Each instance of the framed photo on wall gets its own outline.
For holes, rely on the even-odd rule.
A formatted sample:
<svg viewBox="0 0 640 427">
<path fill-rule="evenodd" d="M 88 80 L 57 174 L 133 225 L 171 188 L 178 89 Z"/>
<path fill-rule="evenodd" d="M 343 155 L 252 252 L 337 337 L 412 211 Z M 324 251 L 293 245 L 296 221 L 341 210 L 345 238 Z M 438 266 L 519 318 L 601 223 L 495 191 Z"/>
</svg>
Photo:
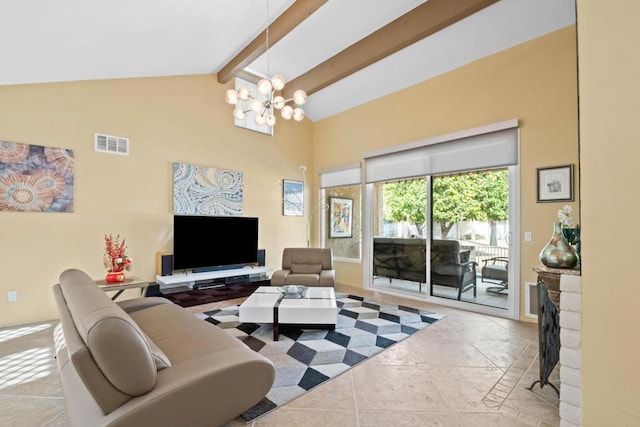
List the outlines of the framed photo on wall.
<svg viewBox="0 0 640 427">
<path fill-rule="evenodd" d="M 347 238 L 352 237 L 352 230 L 353 200 L 345 198 L 331 197 L 329 207 L 330 207 L 329 220 L 329 238 Z"/>
<path fill-rule="evenodd" d="M 573 190 L 573 164 L 559 166 L 540 168 L 537 169 L 537 202 L 574 201 Z"/>
<path fill-rule="evenodd" d="M 288 216 L 304 216 L 304 191 L 303 182 L 284 179 L 283 182 L 283 215 Z"/>
</svg>

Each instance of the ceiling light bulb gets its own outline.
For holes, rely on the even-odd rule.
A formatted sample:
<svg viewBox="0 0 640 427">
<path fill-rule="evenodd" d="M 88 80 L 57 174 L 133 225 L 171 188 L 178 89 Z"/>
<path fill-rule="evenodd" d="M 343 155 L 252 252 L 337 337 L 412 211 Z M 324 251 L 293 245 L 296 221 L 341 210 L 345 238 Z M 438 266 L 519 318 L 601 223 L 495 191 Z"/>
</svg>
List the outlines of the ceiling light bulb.
<svg viewBox="0 0 640 427">
<path fill-rule="evenodd" d="M 283 97 L 278 95 L 279 96 L 274 97 L 273 102 L 273 107 L 277 109 L 282 109 L 285 105 L 285 101 Z"/>
<path fill-rule="evenodd" d="M 291 106 L 287 105 L 283 107 L 281 111 L 281 116 L 286 120 L 288 120 L 292 118 L 293 114 L 293 109 Z"/>
<path fill-rule="evenodd" d="M 239 99 L 243 100 L 247 100 L 249 97 L 250 93 L 248 88 L 244 86 L 242 86 L 238 91 L 238 95 Z"/>
<path fill-rule="evenodd" d="M 280 75 L 276 75 L 271 78 L 271 83 L 274 90 L 279 91 L 283 89 L 285 85 L 285 78 Z"/>
<path fill-rule="evenodd" d="M 236 107 L 233 112 L 233 116 L 238 120 L 243 120 L 245 117 L 245 113 L 243 109 L 239 107 Z"/>
<path fill-rule="evenodd" d="M 260 115 L 264 110 L 264 105 L 261 101 L 257 99 L 253 99 L 250 104 L 251 109 L 256 115 Z"/>
<path fill-rule="evenodd" d="M 293 95 L 293 99 L 296 104 L 299 105 L 303 105 L 307 100 L 307 95 L 305 91 L 301 90 L 296 90 Z"/>
<path fill-rule="evenodd" d="M 235 89 L 230 89 L 226 91 L 225 97 L 225 101 L 229 104 L 233 105 L 237 104 L 238 100 L 238 94 Z"/>
<path fill-rule="evenodd" d="M 276 119 L 274 115 L 270 115 L 266 117 L 266 124 L 271 127 L 275 126 L 276 122 Z"/>
<path fill-rule="evenodd" d="M 293 119 L 296 121 L 301 121 L 304 119 L 305 115 L 304 111 L 300 108 L 295 108 L 293 111 Z"/>
<path fill-rule="evenodd" d="M 264 95 L 268 95 L 270 94 L 272 90 L 272 86 L 271 82 L 267 79 L 262 79 L 258 81 L 257 86 L 258 92 Z"/>
<path fill-rule="evenodd" d="M 259 114 L 255 116 L 255 122 L 258 126 L 262 126 L 266 123 L 266 119 L 265 118 L 262 114 Z"/>
</svg>

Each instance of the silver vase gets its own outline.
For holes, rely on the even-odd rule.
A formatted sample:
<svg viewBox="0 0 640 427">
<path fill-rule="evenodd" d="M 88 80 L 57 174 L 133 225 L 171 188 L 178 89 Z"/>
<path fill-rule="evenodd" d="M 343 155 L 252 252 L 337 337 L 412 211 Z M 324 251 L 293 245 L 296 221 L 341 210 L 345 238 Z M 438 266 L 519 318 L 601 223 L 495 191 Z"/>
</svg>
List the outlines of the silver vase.
<svg viewBox="0 0 640 427">
<path fill-rule="evenodd" d="M 579 258 L 575 250 L 566 240 L 562 232 L 562 223 L 557 221 L 554 225 L 554 231 L 550 241 L 547 244 L 540 253 L 539 258 L 540 260 L 545 266 L 553 268 L 574 268 L 578 263 Z"/>
</svg>

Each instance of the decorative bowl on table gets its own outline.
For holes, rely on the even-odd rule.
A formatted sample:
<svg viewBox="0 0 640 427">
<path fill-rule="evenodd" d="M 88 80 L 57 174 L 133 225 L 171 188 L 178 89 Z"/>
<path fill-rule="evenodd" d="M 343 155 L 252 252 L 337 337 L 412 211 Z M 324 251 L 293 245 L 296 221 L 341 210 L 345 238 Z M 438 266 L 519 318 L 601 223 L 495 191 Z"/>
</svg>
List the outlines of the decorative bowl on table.
<svg viewBox="0 0 640 427">
<path fill-rule="evenodd" d="M 306 286 L 298 285 L 287 285 L 279 287 L 279 291 L 284 294 L 284 298 L 302 298 L 306 295 L 307 288 Z"/>
</svg>

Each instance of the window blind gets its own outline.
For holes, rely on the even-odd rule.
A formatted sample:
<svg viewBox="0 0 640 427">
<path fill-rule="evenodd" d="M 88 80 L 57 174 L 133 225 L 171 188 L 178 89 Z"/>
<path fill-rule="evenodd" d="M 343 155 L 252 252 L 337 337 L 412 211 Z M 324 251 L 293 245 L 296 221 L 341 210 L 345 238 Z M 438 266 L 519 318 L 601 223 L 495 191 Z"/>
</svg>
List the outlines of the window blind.
<svg viewBox="0 0 640 427">
<path fill-rule="evenodd" d="M 352 164 L 324 169 L 319 172 L 320 178 L 320 188 L 326 188 L 337 187 L 342 186 L 357 185 L 361 184 L 361 167 L 360 163 L 354 163 Z"/>
<path fill-rule="evenodd" d="M 516 119 L 455 133 L 427 139 L 380 151 L 365 154 L 365 183 L 371 183 L 419 176 L 423 176 L 516 165 L 519 157 L 518 148 L 519 133 Z"/>
</svg>

